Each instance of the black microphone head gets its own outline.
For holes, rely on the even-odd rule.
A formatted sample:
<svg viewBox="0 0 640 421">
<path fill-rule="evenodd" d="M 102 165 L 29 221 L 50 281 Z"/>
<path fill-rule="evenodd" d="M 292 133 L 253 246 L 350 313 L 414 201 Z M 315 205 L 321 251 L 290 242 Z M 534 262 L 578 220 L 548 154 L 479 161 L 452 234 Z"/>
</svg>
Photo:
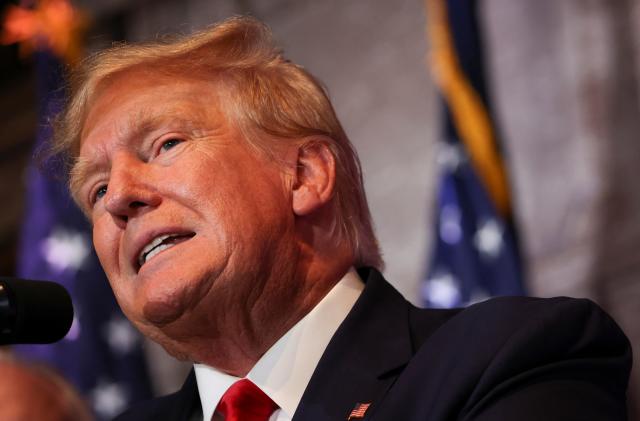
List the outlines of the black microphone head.
<svg viewBox="0 0 640 421">
<path fill-rule="evenodd" d="M 73 308 L 70 296 L 64 287 L 56 283 L 45 281 L 37 281 L 0 277 L 0 345 L 15 344 L 45 344 L 55 342 L 63 338 L 70 329 L 73 319 Z"/>
</svg>

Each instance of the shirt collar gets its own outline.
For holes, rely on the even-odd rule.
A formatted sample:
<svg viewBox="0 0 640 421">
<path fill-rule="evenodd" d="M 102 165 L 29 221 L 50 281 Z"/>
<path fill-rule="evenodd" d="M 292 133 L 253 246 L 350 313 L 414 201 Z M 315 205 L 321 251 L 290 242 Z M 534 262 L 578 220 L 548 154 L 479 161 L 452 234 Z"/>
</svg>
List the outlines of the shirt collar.
<svg viewBox="0 0 640 421">
<path fill-rule="evenodd" d="M 292 418 L 313 373 L 330 340 L 355 303 L 365 286 L 352 267 L 347 273 L 315 307 L 272 346 L 248 373 L 247 377 L 272 399 L 288 416 Z M 196 378 L 205 420 L 210 420 L 222 396 L 231 385 L 240 379 L 224 373 L 214 368 L 201 364 L 194 364 Z"/>
</svg>

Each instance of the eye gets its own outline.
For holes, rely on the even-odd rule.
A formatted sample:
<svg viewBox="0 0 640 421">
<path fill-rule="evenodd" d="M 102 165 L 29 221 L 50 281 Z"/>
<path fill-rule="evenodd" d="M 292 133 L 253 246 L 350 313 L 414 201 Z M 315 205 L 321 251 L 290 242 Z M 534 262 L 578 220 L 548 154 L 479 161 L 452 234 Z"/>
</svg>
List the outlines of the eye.
<svg viewBox="0 0 640 421">
<path fill-rule="evenodd" d="M 94 203 L 101 199 L 107 192 L 107 185 L 102 185 L 97 189 L 93 195 L 92 200 L 93 204 Z"/>
<path fill-rule="evenodd" d="M 163 151 L 167 151 L 178 145 L 183 140 L 175 138 L 171 138 L 164 141 L 161 145 L 161 150 Z"/>
</svg>

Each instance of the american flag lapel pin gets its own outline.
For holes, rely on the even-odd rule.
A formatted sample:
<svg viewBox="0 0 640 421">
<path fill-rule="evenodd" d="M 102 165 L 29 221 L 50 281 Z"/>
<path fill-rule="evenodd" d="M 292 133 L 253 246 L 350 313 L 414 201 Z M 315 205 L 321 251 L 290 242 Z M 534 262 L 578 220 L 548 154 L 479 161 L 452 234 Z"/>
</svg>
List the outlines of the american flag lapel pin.
<svg viewBox="0 0 640 421">
<path fill-rule="evenodd" d="M 371 403 L 357 403 L 347 419 L 347 421 L 359 419 L 363 419 L 367 410 L 370 407 Z"/>
</svg>

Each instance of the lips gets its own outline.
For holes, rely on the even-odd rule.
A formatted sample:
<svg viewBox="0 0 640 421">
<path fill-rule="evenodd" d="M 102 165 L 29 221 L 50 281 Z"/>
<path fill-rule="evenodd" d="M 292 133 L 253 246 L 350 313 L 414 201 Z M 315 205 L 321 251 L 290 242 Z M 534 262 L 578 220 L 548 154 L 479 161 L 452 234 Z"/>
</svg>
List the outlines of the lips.
<svg viewBox="0 0 640 421">
<path fill-rule="evenodd" d="M 142 248 L 138 255 L 137 259 L 138 269 L 142 267 L 147 262 L 161 252 L 189 239 L 193 237 L 196 233 L 167 233 L 165 234 L 157 235 Z"/>
</svg>

